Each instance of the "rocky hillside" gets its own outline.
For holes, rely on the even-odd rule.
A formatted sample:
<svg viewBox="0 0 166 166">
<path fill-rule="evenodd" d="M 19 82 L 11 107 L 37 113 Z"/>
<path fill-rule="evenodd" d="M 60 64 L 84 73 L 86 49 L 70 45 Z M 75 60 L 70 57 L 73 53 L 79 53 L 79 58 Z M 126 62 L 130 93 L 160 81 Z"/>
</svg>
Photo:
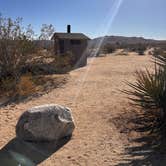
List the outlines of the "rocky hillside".
<svg viewBox="0 0 166 166">
<path fill-rule="evenodd" d="M 90 45 L 93 46 L 97 45 L 98 44 L 102 41 L 102 45 L 109 44 L 166 44 L 166 40 L 158 40 L 150 39 L 146 39 L 142 37 L 132 37 L 116 36 L 105 36 L 103 37 L 99 37 L 94 39 L 90 41 Z"/>
</svg>

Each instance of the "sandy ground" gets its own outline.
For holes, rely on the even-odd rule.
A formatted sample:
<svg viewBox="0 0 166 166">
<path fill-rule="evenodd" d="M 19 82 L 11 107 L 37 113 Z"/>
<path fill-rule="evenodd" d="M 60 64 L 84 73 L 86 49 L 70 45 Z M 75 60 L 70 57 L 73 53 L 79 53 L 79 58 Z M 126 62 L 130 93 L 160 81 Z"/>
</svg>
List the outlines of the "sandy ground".
<svg viewBox="0 0 166 166">
<path fill-rule="evenodd" d="M 140 69 L 145 67 L 150 66 L 150 56 L 137 56 L 133 54 L 129 56 L 110 56 L 90 59 L 87 67 L 75 70 L 70 73 L 70 78 L 67 84 L 60 88 L 56 89 L 49 93 L 25 103 L 21 103 L 15 106 L 9 106 L 0 109 L 0 146 L 1 148 L 15 137 L 15 125 L 20 115 L 28 108 L 43 104 L 55 103 L 67 106 L 71 108 L 75 120 L 76 126 L 72 139 L 59 150 L 40 163 L 41 166 L 71 166 L 75 165 L 88 166 L 123 165 L 119 163 L 126 163 L 135 158 L 125 154 L 126 148 L 135 146 L 135 142 L 130 141 L 134 138 L 138 137 L 139 133 L 132 131 L 127 131 L 124 127 L 125 121 L 122 115 L 127 115 L 137 110 L 130 105 L 126 95 L 119 91 L 129 88 L 124 82 L 126 80 L 134 83 L 135 79 L 133 75 L 136 69 Z"/>
</svg>

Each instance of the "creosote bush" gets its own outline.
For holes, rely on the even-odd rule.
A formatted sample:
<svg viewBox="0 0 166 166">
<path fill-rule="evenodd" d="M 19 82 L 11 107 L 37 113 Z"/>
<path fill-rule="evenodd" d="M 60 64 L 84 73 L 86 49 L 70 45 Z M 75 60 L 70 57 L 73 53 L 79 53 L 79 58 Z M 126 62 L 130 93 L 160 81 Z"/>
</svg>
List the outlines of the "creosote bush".
<svg viewBox="0 0 166 166">
<path fill-rule="evenodd" d="M 114 53 L 116 50 L 116 46 L 111 44 L 107 44 L 103 46 L 105 47 L 102 48 L 102 52 L 106 53 L 104 54 Z"/>
<path fill-rule="evenodd" d="M 125 47 L 123 48 L 129 51 L 138 53 L 140 55 L 144 55 L 144 53 L 146 50 L 148 46 L 149 45 L 145 44 L 138 43 L 136 44 L 130 44 L 122 46 Z"/>
<path fill-rule="evenodd" d="M 22 67 L 24 66 L 27 59 L 27 55 L 31 54 L 35 49 L 31 40 L 30 41 L 30 36 L 26 36 L 26 32 L 23 31 L 23 27 L 21 27 L 21 23 L 22 19 L 20 18 L 15 19 L 17 20 L 13 20 L 10 18 L 4 18 L 0 15 L 0 82 L 7 80 L 8 78 L 12 79 L 15 84 L 19 81 L 21 73 L 20 72 Z M 26 30 L 29 31 L 29 30 L 30 29 Z"/>
<path fill-rule="evenodd" d="M 47 73 L 51 73 L 55 71 L 51 68 L 47 61 L 49 59 L 48 54 L 51 54 L 53 49 L 52 46 L 52 41 L 49 40 L 53 33 L 54 33 L 54 29 L 53 25 L 42 24 L 41 33 L 39 36 L 39 40 L 36 36 L 32 28 L 31 24 L 26 27 L 26 28 L 22 26 L 22 18 L 18 18 L 14 20 L 13 19 L 4 17 L 0 14 L 0 90 L 1 94 L 7 94 L 7 96 L 12 96 L 17 93 L 22 96 L 26 96 L 32 92 L 34 87 L 33 82 L 27 77 L 27 73 L 30 73 L 32 75 L 37 73 L 37 75 Z M 38 53 L 45 49 L 46 46 L 47 50 L 47 55 L 46 61 L 42 60 L 43 56 L 38 57 Z M 36 59 L 40 59 L 41 57 L 42 61 L 40 64 L 40 62 L 36 63 Z"/>
</svg>

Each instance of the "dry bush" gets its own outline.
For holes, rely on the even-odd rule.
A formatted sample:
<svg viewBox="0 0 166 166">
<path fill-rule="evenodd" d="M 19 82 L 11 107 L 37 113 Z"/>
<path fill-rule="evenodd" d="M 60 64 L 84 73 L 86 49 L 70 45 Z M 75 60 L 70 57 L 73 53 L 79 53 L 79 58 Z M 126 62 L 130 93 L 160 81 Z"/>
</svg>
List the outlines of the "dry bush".
<svg viewBox="0 0 166 166">
<path fill-rule="evenodd" d="M 2 96 L 19 98 L 26 97 L 27 97 L 35 93 L 36 91 L 36 86 L 33 80 L 33 78 L 31 74 L 25 74 L 27 75 L 22 75 L 17 83 L 16 85 L 15 80 L 14 82 L 13 78 L 8 77 L 8 78 L 1 80 L 0 88 L 1 92 L 1 94 Z"/>
<path fill-rule="evenodd" d="M 104 52 L 106 54 L 114 53 L 116 50 L 116 46 L 111 44 L 107 44 L 103 46 L 105 47 L 102 48 L 102 52 Z"/>
<path fill-rule="evenodd" d="M 165 56 L 166 56 L 166 50 L 162 48 L 158 47 L 156 48 L 154 48 L 153 52 L 152 50 L 152 55 L 155 56 L 159 55 L 160 57 L 160 55 Z"/>
<path fill-rule="evenodd" d="M 71 70 L 74 65 L 76 64 L 76 60 L 74 55 L 70 52 L 68 52 L 60 56 L 55 56 L 55 58 L 53 64 L 54 66 L 55 64 L 56 72 L 59 73 L 65 73 Z"/>
<path fill-rule="evenodd" d="M 16 84 L 14 80 L 12 80 L 14 79 L 9 77 L 5 79 L 1 79 L 0 86 L 0 90 L 1 94 L 0 92 L 0 97 L 5 97 L 3 96 L 10 97 L 15 91 Z"/>
<path fill-rule="evenodd" d="M 20 101 L 23 99 L 32 99 L 30 98 L 34 96 L 34 97 L 42 95 L 58 87 L 60 87 L 66 83 L 68 79 L 68 74 L 62 74 L 64 75 L 58 74 L 52 75 L 33 75 L 30 73 L 23 75 L 20 78 L 19 82 L 15 85 L 13 85 L 13 81 L 9 79 L 5 80 L 4 79 L 3 85 L 0 85 L 1 90 L 0 97 L 6 98 L 7 99 L 11 99 L 8 101 Z"/>
<path fill-rule="evenodd" d="M 149 45 L 146 43 L 142 43 L 128 44 L 123 43 L 123 44 L 116 45 L 117 48 L 119 49 L 123 49 L 127 51 L 128 52 L 135 52 L 139 54 L 140 55 L 144 55 L 144 53 L 148 47 Z"/>
<path fill-rule="evenodd" d="M 55 75 L 41 75 L 33 76 L 33 82 L 36 86 L 36 90 L 38 94 L 39 92 L 40 94 L 46 92 L 47 92 L 55 88 L 59 87 L 67 82 L 68 76 L 67 74 L 62 74 L 64 75 L 59 74 L 59 75 L 57 74 Z"/>
<path fill-rule="evenodd" d="M 76 64 L 76 60 L 72 53 L 68 52 L 64 54 L 59 56 L 55 55 L 54 54 L 51 50 L 45 50 L 41 49 L 43 50 L 38 50 L 37 53 L 34 54 L 30 56 L 28 56 L 28 59 L 26 64 L 22 69 L 22 73 L 26 74 L 26 73 L 30 72 L 33 75 L 41 75 L 54 74 L 65 73 L 71 70 L 74 65 Z"/>
<path fill-rule="evenodd" d="M 146 44 L 137 44 L 133 45 L 130 49 L 130 46 L 129 49 L 133 51 L 138 53 L 140 55 L 144 55 L 144 51 L 145 52 L 147 48 Z"/>
<path fill-rule="evenodd" d="M 37 93 L 41 91 L 56 87 L 60 84 L 65 81 L 62 79 L 47 79 L 49 80 L 44 79 L 43 83 L 39 85 L 35 79 L 42 79 L 46 77 L 44 76 L 39 77 L 37 76 L 58 73 L 64 73 L 70 70 L 73 63 L 74 63 L 74 59 L 71 53 L 68 53 L 60 57 L 56 57 L 53 53 L 53 42 L 49 40 L 50 36 L 54 33 L 54 29 L 52 25 L 47 25 L 45 24 L 42 26 L 41 33 L 39 40 L 34 40 L 34 33 L 30 24 L 26 29 L 21 26 L 22 19 L 18 17 L 15 21 L 10 18 L 5 18 L 0 15 L 0 93 L 1 97 L 4 96 L 11 97 L 12 101 L 13 101 L 27 97 Z"/>
<path fill-rule="evenodd" d="M 7 79 L 10 77 L 15 83 L 16 84 L 18 82 L 21 75 L 20 70 L 21 72 L 21 69 L 25 64 L 27 57 L 27 55 L 32 53 L 35 49 L 31 40 L 26 36 L 26 32 L 23 32 L 23 28 L 21 26 L 21 19 L 19 18 L 15 19 L 17 20 L 13 20 L 10 18 L 3 18 L 1 15 L 0 17 L 0 81 L 4 79 L 6 80 Z"/>
<path fill-rule="evenodd" d="M 20 80 L 16 86 L 15 94 L 18 96 L 23 97 L 27 97 L 35 93 L 36 91 L 36 86 L 33 81 L 33 79 L 30 73 L 29 75 L 25 75 L 20 77 Z"/>
</svg>

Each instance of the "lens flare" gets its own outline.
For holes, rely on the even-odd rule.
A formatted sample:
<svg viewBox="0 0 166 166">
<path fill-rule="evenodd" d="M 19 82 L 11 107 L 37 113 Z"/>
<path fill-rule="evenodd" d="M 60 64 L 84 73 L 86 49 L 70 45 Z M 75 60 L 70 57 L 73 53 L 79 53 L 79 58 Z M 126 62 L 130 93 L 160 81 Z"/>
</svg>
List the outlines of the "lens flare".
<svg viewBox="0 0 166 166">
<path fill-rule="evenodd" d="M 113 22 L 115 19 L 118 13 L 123 2 L 123 0 L 115 0 L 113 4 L 108 13 L 108 14 L 105 18 L 102 25 L 101 26 L 98 30 L 98 36 L 104 35 L 104 37 L 96 43 L 93 50 L 89 51 L 90 45 L 87 46 L 87 48 L 83 54 L 80 59 L 76 64 L 74 67 L 75 68 L 77 68 L 79 65 L 82 59 L 83 58 L 88 55 L 89 56 L 92 58 L 89 58 L 89 64 L 86 68 L 85 72 L 81 74 L 77 80 L 74 81 L 78 83 L 78 87 L 75 95 L 75 99 L 73 101 L 74 105 L 75 104 L 78 97 L 81 91 L 83 85 L 87 77 L 92 65 L 94 60 L 98 53 L 105 39 L 105 36 L 110 32 Z M 101 30 L 101 28 L 103 29 L 105 30 Z"/>
</svg>

